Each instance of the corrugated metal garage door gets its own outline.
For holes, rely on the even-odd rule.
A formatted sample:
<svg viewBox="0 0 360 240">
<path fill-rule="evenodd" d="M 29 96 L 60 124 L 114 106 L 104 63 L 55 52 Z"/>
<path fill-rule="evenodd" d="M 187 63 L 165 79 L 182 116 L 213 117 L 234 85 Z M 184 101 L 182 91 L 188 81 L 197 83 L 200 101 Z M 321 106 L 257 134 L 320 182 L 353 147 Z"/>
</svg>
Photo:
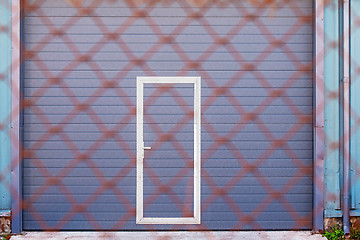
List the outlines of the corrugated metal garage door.
<svg viewBox="0 0 360 240">
<path fill-rule="evenodd" d="M 23 38 L 25 43 L 24 52 L 24 170 L 23 185 L 24 207 L 23 222 L 25 230 L 46 229 L 108 229 L 119 230 L 142 229 L 311 229 L 312 222 L 312 0 L 265 1 L 269 5 L 256 1 L 69 1 L 45 0 L 41 1 L 25 1 Z M 136 80 L 137 76 L 193 76 L 202 78 L 201 225 L 135 225 L 136 189 Z M 192 169 L 187 134 L 192 131 L 191 121 L 184 121 L 191 113 L 193 95 L 174 86 L 158 88 L 158 96 L 166 96 L 168 100 L 158 102 L 144 99 L 144 105 L 149 104 L 148 124 L 155 124 L 164 118 L 168 128 L 152 128 L 153 134 L 149 141 L 162 141 L 170 146 L 161 154 L 154 155 L 154 165 L 148 165 L 150 170 L 145 170 L 144 197 L 145 209 L 151 217 L 183 217 L 189 215 L 193 203 L 188 178 L 193 178 L 186 169 Z"/>
</svg>

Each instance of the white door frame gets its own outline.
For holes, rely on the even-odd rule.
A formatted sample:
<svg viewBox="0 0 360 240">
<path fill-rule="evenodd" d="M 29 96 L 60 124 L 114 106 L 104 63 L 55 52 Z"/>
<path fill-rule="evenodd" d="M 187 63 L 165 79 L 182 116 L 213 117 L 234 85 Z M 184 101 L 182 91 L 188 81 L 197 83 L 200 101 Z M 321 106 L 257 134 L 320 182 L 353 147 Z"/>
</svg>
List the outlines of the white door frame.
<svg viewBox="0 0 360 240">
<path fill-rule="evenodd" d="M 136 224 L 200 224 L 200 203 L 201 195 L 200 191 L 201 183 L 201 178 L 200 174 L 201 170 L 201 77 L 137 77 L 137 166 L 136 164 L 137 172 L 136 211 Z M 150 84 L 161 84 L 168 83 L 172 84 L 179 83 L 187 83 L 194 84 L 194 217 L 166 218 L 162 218 L 144 217 L 143 200 L 143 165 L 144 151 L 152 148 L 144 146 L 143 133 L 143 96 L 144 84 Z"/>
</svg>

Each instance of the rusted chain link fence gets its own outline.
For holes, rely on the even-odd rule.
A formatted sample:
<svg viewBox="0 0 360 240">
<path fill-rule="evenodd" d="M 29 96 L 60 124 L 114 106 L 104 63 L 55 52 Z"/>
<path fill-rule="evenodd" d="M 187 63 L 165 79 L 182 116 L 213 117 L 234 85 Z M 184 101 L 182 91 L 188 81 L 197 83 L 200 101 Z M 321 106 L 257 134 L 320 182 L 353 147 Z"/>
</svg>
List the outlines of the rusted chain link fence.
<svg viewBox="0 0 360 240">
<path fill-rule="evenodd" d="M 314 214 L 313 203 L 313 175 L 314 61 L 314 6 L 311 0 L 243 1 L 204 1 L 78 0 L 28 0 L 22 2 L 22 55 L 23 183 L 23 228 L 31 230 L 224 230 L 311 229 Z M 135 82 L 138 76 L 201 77 L 201 224 L 136 224 L 136 173 L 137 103 L 139 96 Z M 194 90 L 192 84 L 145 84 L 142 100 L 144 104 L 144 142 L 153 148 L 145 151 L 144 162 L 143 202 L 144 216 L 151 218 L 185 218 L 194 216 L 194 110 Z M 8 180 L 1 177 L 2 187 L 10 190 Z M 3 123 L 0 128 L 5 138 L 9 138 Z"/>
</svg>

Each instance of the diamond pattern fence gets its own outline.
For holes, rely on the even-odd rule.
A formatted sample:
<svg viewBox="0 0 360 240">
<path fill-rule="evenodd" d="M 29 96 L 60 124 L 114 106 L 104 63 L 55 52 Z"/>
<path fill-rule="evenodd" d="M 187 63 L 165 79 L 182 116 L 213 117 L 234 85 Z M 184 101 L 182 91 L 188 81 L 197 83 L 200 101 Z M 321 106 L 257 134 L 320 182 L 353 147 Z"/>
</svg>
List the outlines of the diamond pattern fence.
<svg viewBox="0 0 360 240">
<path fill-rule="evenodd" d="M 119 1 L 81 0 L 77 1 L 29 0 L 22 2 L 22 75 L 23 151 L 23 228 L 43 230 L 138 230 L 187 230 L 312 229 L 313 214 L 323 210 L 313 209 L 313 120 L 315 113 L 313 90 L 313 65 L 315 61 L 313 54 L 314 20 L 314 7 L 312 1 L 291 1 L 285 0 L 263 1 L 195 1 L 143 1 L 139 0 Z M 198 225 L 136 225 L 136 76 L 198 76 L 202 78 L 201 120 L 202 124 L 201 179 L 202 183 L 201 204 L 202 223 Z M 173 214 L 179 217 L 191 217 L 193 204 L 193 170 L 191 134 L 194 114 L 192 92 L 188 88 L 174 85 L 153 84 L 145 98 L 144 135 L 155 149 L 145 154 L 144 209 L 150 216 L 163 217 Z M 0 126 L 2 135 L 8 138 L 10 133 L 6 129 L 7 115 Z M 3 172 L 1 182 L 3 188 L 11 190 Z M 326 54 L 323 49 L 317 49 L 316 58 L 324 59 Z M 10 85 L 2 73 L 1 84 Z M 322 101 L 316 103 L 323 111 L 326 107 Z M 7 27 L 1 27 L 0 34 L 8 33 Z M 172 158 L 176 165 L 169 164 Z M 209 240 L 214 238 L 209 231 Z"/>
</svg>

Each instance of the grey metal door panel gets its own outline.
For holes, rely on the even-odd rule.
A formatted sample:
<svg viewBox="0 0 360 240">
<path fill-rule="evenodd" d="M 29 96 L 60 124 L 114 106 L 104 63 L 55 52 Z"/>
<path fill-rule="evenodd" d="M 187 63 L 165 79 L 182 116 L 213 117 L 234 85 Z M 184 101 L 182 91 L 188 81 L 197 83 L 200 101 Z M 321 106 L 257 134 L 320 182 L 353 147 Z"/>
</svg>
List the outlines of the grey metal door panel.
<svg viewBox="0 0 360 240">
<path fill-rule="evenodd" d="M 23 217 L 25 230 L 63 229 L 68 230 L 92 230 L 107 229 L 118 230 L 177 229 L 201 230 L 262 229 L 311 229 L 312 225 L 312 39 L 312 0 L 302 0 L 276 7 L 258 7 L 246 1 L 234 1 L 222 8 L 214 4 L 200 8 L 189 6 L 185 9 L 204 13 L 202 18 L 190 18 L 179 1 L 163 5 L 160 1 L 147 11 L 153 22 L 141 17 L 141 12 L 126 5 L 124 1 L 105 1 L 84 15 L 64 1 L 45 0 L 37 11 L 32 5 L 25 8 L 23 41 L 28 54 L 24 64 L 24 195 L 25 207 Z M 147 226 L 135 224 L 136 176 L 135 162 L 136 154 L 136 76 L 202 76 L 202 158 L 201 225 L 164 225 Z M 177 97 L 169 96 L 148 105 L 155 121 L 169 121 L 162 128 L 169 129 L 181 114 L 172 105 Z M 165 146 L 153 155 L 151 166 L 160 169 L 163 181 L 170 181 L 177 172 L 172 162 L 166 160 L 180 158 L 175 150 Z M 152 216 L 169 216 L 171 202 L 167 196 L 156 198 L 155 204 L 148 209 Z M 191 138 L 187 135 L 194 127 L 185 125 L 175 138 L 191 153 Z M 185 204 L 193 204 L 185 195 L 184 183 L 171 188 Z M 146 194 L 150 195 L 158 188 L 153 181 L 145 181 Z M 179 90 L 182 100 L 191 105 L 193 100 L 190 92 Z M 156 143 L 158 134 L 149 132 L 146 137 L 150 144 Z M 112 39 L 108 34 L 125 23 L 124 29 L 116 32 L 120 37 Z M 64 29 L 64 35 L 55 36 L 56 30 Z M 249 17 L 252 13 L 259 16 L 255 22 Z M 227 38 L 230 44 L 215 45 Z M 79 62 L 85 55 L 90 56 L 88 61 Z M 94 17 L 105 24 L 100 28 Z M 275 46 L 281 38 L 285 45 Z M 105 83 L 115 79 L 115 85 Z M 174 216 L 180 216 L 180 211 L 174 211 Z M 178 183 L 185 179 L 178 175 Z M 180 31 L 173 31 L 180 26 L 184 28 Z M 172 36 L 174 41 L 166 42 Z M 102 47 L 94 48 L 97 43 Z"/>
</svg>

